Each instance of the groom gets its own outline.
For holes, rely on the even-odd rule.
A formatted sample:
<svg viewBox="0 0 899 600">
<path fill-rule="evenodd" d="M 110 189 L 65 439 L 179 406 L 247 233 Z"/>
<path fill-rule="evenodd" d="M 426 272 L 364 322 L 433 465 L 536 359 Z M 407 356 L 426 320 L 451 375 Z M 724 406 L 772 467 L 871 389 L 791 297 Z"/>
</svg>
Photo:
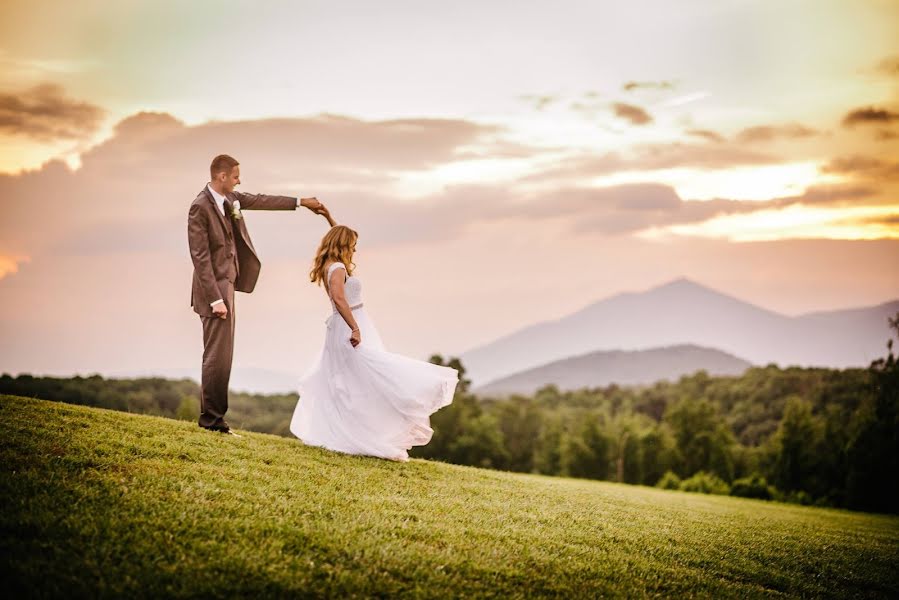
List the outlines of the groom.
<svg viewBox="0 0 899 600">
<path fill-rule="evenodd" d="M 188 239 L 191 258 L 194 266 L 191 295 L 191 305 L 202 321 L 204 346 L 202 369 L 199 425 L 205 429 L 227 433 L 233 433 L 224 418 L 228 405 L 228 389 L 233 356 L 235 325 L 235 291 L 252 293 L 260 272 L 261 264 L 252 243 L 240 210 L 295 210 L 300 205 L 331 220 L 326 207 L 314 197 L 299 199 L 294 197 L 244 193 L 234 190 L 240 182 L 239 163 L 227 154 L 214 157 L 210 167 L 210 181 L 191 204 L 188 217 Z"/>
</svg>

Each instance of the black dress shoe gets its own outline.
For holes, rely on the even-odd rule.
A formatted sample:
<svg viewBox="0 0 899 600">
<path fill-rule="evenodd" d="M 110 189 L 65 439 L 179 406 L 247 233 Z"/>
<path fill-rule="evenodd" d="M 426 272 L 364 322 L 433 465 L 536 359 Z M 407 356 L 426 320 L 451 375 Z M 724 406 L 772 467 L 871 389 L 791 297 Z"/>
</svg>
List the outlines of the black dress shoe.
<svg viewBox="0 0 899 600">
<path fill-rule="evenodd" d="M 232 431 L 230 427 L 226 424 L 204 427 L 203 428 L 210 431 L 214 431 L 240 438 L 244 437 L 243 436 Z"/>
<path fill-rule="evenodd" d="M 226 424 L 222 425 L 204 426 L 200 427 L 209 431 L 214 431 L 224 433 L 230 433 L 230 427 Z"/>
</svg>

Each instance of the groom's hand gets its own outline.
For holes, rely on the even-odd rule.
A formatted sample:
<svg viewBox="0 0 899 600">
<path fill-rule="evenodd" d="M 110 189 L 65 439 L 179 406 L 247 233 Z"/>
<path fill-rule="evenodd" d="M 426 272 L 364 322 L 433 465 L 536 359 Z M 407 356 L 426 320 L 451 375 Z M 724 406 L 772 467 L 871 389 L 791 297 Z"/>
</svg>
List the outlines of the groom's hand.
<svg viewBox="0 0 899 600">
<path fill-rule="evenodd" d="M 213 314 L 218 317 L 222 319 L 226 319 L 227 317 L 228 310 L 223 301 L 213 306 Z"/>
<path fill-rule="evenodd" d="M 316 214 L 320 214 L 320 210 L 324 208 L 324 205 L 314 197 L 308 198 L 301 198 L 300 204 Z"/>
<path fill-rule="evenodd" d="M 314 197 L 300 199 L 300 204 L 304 206 L 317 215 L 324 216 L 332 227 L 336 224 L 325 205 L 319 201 Z"/>
</svg>

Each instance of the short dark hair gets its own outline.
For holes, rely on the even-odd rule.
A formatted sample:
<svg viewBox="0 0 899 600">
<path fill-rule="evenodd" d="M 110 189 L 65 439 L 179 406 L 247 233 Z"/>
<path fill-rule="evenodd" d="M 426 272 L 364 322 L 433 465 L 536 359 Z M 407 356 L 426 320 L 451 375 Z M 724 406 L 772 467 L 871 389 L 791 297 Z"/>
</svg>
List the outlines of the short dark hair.
<svg viewBox="0 0 899 600">
<path fill-rule="evenodd" d="M 239 164 L 237 160 L 230 156 L 222 153 L 214 158 L 210 166 L 210 171 L 211 179 L 215 179 L 216 175 L 221 172 L 225 172 L 230 173 L 231 169 Z"/>
</svg>

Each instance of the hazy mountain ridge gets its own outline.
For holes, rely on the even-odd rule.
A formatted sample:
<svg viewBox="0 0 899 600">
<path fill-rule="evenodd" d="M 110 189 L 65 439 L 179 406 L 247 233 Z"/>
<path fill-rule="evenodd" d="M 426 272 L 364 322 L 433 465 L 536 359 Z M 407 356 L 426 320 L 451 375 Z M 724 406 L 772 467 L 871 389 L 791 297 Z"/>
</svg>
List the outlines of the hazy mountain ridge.
<svg viewBox="0 0 899 600">
<path fill-rule="evenodd" d="M 872 306 L 787 316 L 765 309 L 684 278 L 680 278 L 642 292 L 626 292 L 601 300 L 558 320 L 540 322 L 463 353 L 461 358 L 475 384 L 480 385 L 555 361 L 601 350 L 643 350 L 689 344 L 716 349 L 759 365 L 770 364 L 842 368 L 866 365 L 882 354 L 888 334 L 887 317 L 899 312 L 899 300 Z"/>
<path fill-rule="evenodd" d="M 649 384 L 662 380 L 675 380 L 682 376 L 704 369 L 711 375 L 739 375 L 753 365 L 749 362 L 716 349 L 687 344 L 683 345 L 635 351 L 599 351 L 568 358 L 501 378 L 473 390 L 476 394 L 488 396 L 497 396 L 515 393 L 529 395 L 550 382 L 562 390 L 572 390 L 587 387 L 598 387 L 612 384 L 627 385 Z"/>
</svg>

